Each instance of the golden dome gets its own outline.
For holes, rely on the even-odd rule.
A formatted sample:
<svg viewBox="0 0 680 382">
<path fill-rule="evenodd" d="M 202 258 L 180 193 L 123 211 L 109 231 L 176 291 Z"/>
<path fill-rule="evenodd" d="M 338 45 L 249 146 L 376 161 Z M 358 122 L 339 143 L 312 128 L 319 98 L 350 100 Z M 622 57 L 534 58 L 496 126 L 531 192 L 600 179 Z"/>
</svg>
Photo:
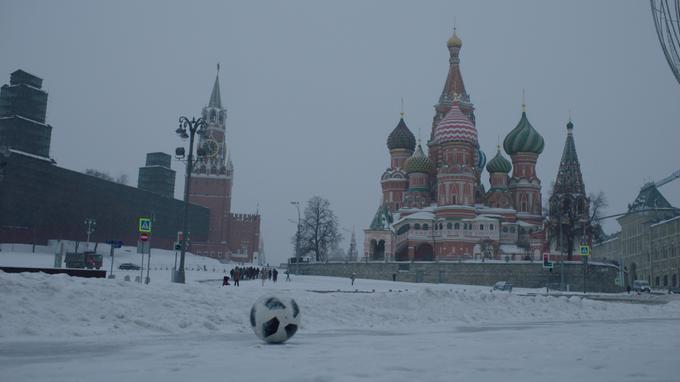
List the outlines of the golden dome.
<svg viewBox="0 0 680 382">
<path fill-rule="evenodd" d="M 457 35 L 455 29 L 454 30 L 453 35 L 448 39 L 447 44 L 448 47 L 455 47 L 460 48 L 462 45 L 462 41 Z"/>
</svg>

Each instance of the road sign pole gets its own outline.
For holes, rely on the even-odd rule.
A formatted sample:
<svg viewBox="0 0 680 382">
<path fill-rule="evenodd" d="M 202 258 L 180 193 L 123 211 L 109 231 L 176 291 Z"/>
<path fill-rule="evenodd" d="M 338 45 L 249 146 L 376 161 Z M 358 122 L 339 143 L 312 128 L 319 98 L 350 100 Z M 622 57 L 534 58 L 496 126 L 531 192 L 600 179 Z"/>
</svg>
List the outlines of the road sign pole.
<svg viewBox="0 0 680 382">
<path fill-rule="evenodd" d="M 114 244 L 109 244 L 111 245 L 110 254 L 111 260 L 110 258 L 111 263 L 110 270 L 109 278 L 113 278 L 113 272 L 114 254 Z"/>
<path fill-rule="evenodd" d="M 150 270 L 150 261 L 151 251 L 150 240 L 147 241 L 148 245 L 147 262 L 147 275 L 145 281 L 146 285 L 150 283 L 150 278 L 149 274 Z"/>
</svg>

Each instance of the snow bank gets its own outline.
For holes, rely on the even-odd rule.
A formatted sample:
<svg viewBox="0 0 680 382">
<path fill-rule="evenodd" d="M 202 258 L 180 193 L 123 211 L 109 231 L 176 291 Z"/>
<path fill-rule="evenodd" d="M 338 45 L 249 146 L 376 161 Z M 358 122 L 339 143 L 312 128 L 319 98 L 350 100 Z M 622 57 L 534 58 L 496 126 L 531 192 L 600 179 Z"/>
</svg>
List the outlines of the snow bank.
<svg viewBox="0 0 680 382">
<path fill-rule="evenodd" d="M 355 287 L 375 293 L 317 293 L 312 290 L 336 291 L 340 289 L 351 291 L 348 279 L 300 276 L 287 284 L 282 276 L 276 285 L 269 282 L 262 288 L 260 281 L 241 281 L 241 287 L 221 287 L 220 274 L 213 281 L 191 282 L 187 285 L 157 282 L 147 285 L 115 279 L 90 279 L 33 273 L 11 274 L 0 272 L 0 338 L 22 338 L 112 336 L 133 337 L 158 334 L 224 334 L 250 331 L 248 317 L 250 306 L 260 295 L 275 293 L 289 295 L 297 300 L 302 310 L 302 329 L 309 331 L 367 328 L 393 329 L 423 325 L 431 327 L 488 323 L 567 321 L 653 317 L 680 317 L 680 301 L 662 305 L 645 305 L 601 302 L 574 297 L 524 297 L 507 293 L 491 292 L 488 288 L 451 285 L 415 284 L 358 279 Z"/>
</svg>

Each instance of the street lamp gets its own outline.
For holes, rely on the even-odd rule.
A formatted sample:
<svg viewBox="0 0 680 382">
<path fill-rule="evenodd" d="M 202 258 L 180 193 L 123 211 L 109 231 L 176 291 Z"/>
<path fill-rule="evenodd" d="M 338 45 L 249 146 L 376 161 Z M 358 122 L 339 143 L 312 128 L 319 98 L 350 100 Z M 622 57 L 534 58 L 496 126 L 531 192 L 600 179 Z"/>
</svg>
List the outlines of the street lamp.
<svg viewBox="0 0 680 382">
<path fill-rule="evenodd" d="M 89 251 L 90 238 L 91 234 L 95 231 L 96 221 L 96 220 L 92 218 L 89 218 L 85 219 L 84 224 L 87 226 L 86 231 L 87 238 L 86 247 Z"/>
<path fill-rule="evenodd" d="M 296 246 L 295 250 L 296 254 L 296 274 L 299 274 L 300 252 L 300 239 L 301 223 L 300 206 L 300 202 L 298 201 L 291 201 L 290 203 L 296 207 L 298 215 L 297 229 L 296 238 Z"/>
<path fill-rule="evenodd" d="M 186 162 L 186 171 L 184 193 L 183 239 L 181 245 L 181 251 L 179 269 L 175 271 L 175 276 L 172 282 L 181 283 L 185 283 L 185 255 L 187 247 L 187 242 L 189 238 L 189 224 L 188 219 L 189 199 L 191 175 L 195 161 L 193 154 L 194 138 L 197 133 L 201 137 L 205 136 L 207 124 L 203 118 L 193 118 L 190 120 L 182 115 L 179 119 L 179 128 L 175 131 L 182 140 L 189 138 L 189 150 Z M 181 160 L 185 157 L 185 152 L 183 147 L 176 148 L 176 157 Z M 205 153 L 202 148 L 197 148 L 197 160 L 201 158 Z"/>
</svg>

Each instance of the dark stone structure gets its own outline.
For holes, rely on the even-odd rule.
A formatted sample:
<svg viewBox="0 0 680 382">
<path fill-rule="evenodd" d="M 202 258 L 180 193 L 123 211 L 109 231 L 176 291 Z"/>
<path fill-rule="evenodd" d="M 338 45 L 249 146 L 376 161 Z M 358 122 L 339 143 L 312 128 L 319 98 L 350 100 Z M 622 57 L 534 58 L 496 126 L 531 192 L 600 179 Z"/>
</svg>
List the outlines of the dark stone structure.
<svg viewBox="0 0 680 382">
<path fill-rule="evenodd" d="M 43 157 L 48 157 L 50 148 L 52 126 L 45 123 L 48 93 L 41 89 L 43 80 L 22 70 L 17 70 L 11 74 L 9 85 L 3 85 L 0 89 L 0 146 L 6 146 L 27 153 Z"/>
<path fill-rule="evenodd" d="M 146 166 L 139 169 L 138 184 L 138 188 L 147 191 L 169 198 L 173 198 L 175 186 L 175 171 L 171 169 L 171 155 L 161 152 L 147 153 Z"/>
<path fill-rule="evenodd" d="M 181 231 L 183 215 L 183 202 L 172 198 L 162 197 L 150 192 L 59 167 L 49 160 L 27 155 L 11 150 L 9 157 L 2 157 L 6 163 L 0 183 L 0 242 L 47 244 L 47 239 L 86 240 L 85 228 L 83 223 L 86 218 L 93 218 L 97 222 L 95 231 L 91 237 L 91 241 L 121 240 L 127 245 L 135 245 L 138 239 L 137 218 L 144 216 L 154 217 L 152 244 L 154 248 L 172 249 L 177 233 Z M 193 240 L 207 237 L 209 212 L 207 208 L 190 204 L 190 223 Z"/>
</svg>

